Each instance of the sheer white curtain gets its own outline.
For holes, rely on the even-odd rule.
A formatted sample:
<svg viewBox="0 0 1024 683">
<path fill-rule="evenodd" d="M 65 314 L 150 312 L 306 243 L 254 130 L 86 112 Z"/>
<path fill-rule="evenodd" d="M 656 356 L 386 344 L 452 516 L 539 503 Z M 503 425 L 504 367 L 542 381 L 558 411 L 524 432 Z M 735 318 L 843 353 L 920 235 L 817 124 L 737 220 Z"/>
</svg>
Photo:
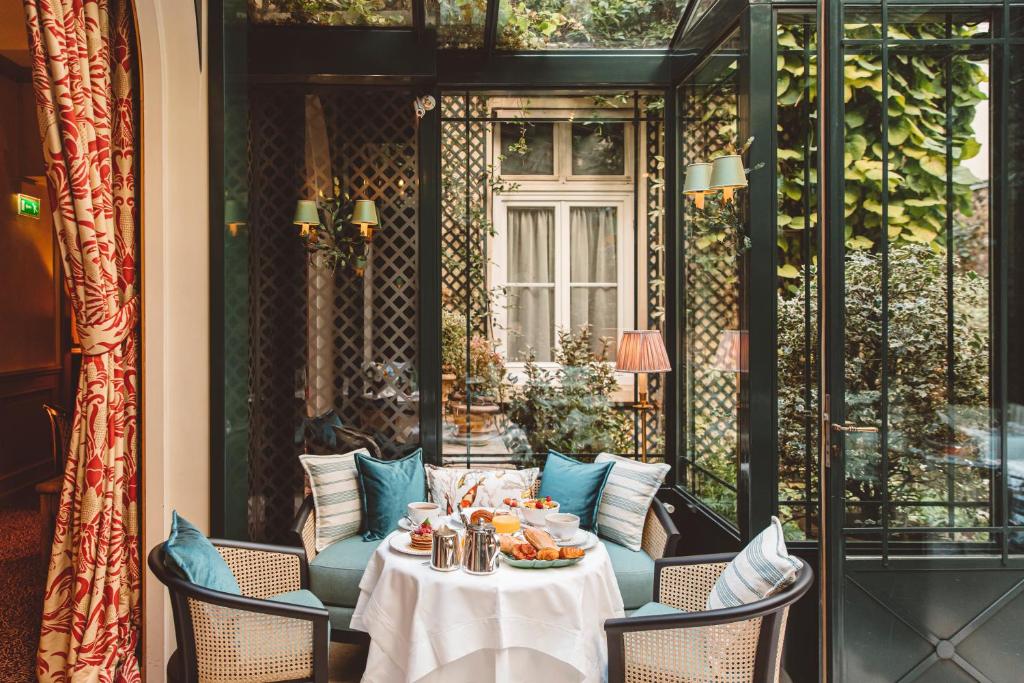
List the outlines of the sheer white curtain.
<svg viewBox="0 0 1024 683">
<path fill-rule="evenodd" d="M 513 360 L 521 360 L 532 350 L 538 361 L 547 362 L 552 360 L 554 343 L 555 225 L 555 210 L 551 207 L 515 207 L 508 210 L 508 267 L 509 271 L 508 318 L 509 357 Z"/>
<path fill-rule="evenodd" d="M 617 247 L 618 219 L 616 207 L 571 207 L 569 231 L 570 265 L 570 324 L 575 331 L 582 325 L 590 324 L 592 334 L 592 347 L 596 353 L 602 347 L 601 337 L 610 338 L 609 350 L 613 357 L 618 334 Z"/>
</svg>

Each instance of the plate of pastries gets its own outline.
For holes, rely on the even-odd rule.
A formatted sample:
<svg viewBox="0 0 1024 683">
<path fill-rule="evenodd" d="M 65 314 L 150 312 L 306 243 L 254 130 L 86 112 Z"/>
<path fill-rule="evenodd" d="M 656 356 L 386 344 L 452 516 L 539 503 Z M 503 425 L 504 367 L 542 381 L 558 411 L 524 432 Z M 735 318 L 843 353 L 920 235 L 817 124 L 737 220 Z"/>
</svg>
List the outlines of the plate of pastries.
<svg viewBox="0 0 1024 683">
<path fill-rule="evenodd" d="M 527 527 L 517 534 L 498 534 L 503 561 L 513 567 L 533 569 L 542 569 L 569 566 L 578 563 L 585 555 L 585 549 L 573 546 L 559 546 L 548 532 L 534 527 Z"/>
</svg>

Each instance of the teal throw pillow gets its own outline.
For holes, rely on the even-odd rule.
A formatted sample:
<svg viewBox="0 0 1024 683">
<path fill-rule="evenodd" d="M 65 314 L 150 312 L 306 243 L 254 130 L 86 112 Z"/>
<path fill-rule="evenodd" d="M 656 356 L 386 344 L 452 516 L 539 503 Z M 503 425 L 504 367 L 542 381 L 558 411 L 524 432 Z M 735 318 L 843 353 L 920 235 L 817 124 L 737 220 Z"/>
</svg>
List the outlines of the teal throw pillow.
<svg viewBox="0 0 1024 683">
<path fill-rule="evenodd" d="M 554 451 L 549 451 L 542 475 L 539 497 L 549 497 L 559 503 L 559 512 L 575 514 L 580 518 L 580 528 L 593 530 L 597 521 L 597 513 L 601 497 L 614 463 L 584 463 Z"/>
<path fill-rule="evenodd" d="M 163 549 L 169 568 L 190 582 L 208 589 L 239 595 L 241 591 L 237 581 L 229 567 L 214 545 L 193 525 L 173 510 L 170 534 Z"/>
<path fill-rule="evenodd" d="M 395 529 L 400 519 L 406 515 L 408 503 L 425 501 L 426 489 L 425 473 L 422 460 L 422 449 L 418 449 L 403 459 L 389 461 L 379 460 L 365 453 L 355 452 L 355 460 L 362 494 L 363 530 L 362 538 L 366 541 L 381 540 Z"/>
</svg>

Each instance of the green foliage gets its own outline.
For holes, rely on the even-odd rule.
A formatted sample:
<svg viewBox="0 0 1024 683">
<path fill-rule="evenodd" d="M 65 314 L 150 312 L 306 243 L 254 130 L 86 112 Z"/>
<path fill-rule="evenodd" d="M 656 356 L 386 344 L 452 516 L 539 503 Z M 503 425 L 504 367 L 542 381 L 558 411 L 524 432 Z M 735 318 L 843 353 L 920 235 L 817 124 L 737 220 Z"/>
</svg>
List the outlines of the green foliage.
<svg viewBox="0 0 1024 683">
<path fill-rule="evenodd" d="M 465 315 L 461 312 L 444 308 L 442 312 L 441 353 L 442 371 L 446 373 L 457 373 L 459 369 L 464 366 L 465 360 L 467 333 L 467 324 Z"/>
<path fill-rule="evenodd" d="M 249 0 L 250 14 L 256 21 L 279 23 L 289 22 L 326 25 L 359 26 L 383 26 L 406 25 L 410 22 L 410 14 L 403 0 Z"/>
<path fill-rule="evenodd" d="M 988 290 L 986 281 L 973 272 L 956 268 L 953 277 L 954 314 L 953 385 L 948 384 L 946 257 L 919 243 L 894 244 L 889 253 L 888 311 L 882 309 L 882 260 L 880 254 L 858 250 L 847 251 L 845 274 L 845 386 L 848 423 L 879 426 L 883 380 L 888 390 L 889 459 L 887 476 L 883 471 L 876 434 L 846 436 L 847 499 L 850 503 L 881 500 L 885 483 L 895 507 L 890 510 L 893 526 L 946 525 L 945 507 L 914 507 L 915 501 L 947 499 L 947 476 L 951 465 L 956 469 L 956 483 L 951 495 L 957 501 L 983 501 L 988 499 L 987 459 L 991 457 L 965 430 L 987 433 L 989 394 L 988 367 Z M 778 398 L 781 499 L 802 499 L 816 495 L 816 491 L 803 491 L 807 428 L 815 423 L 817 395 L 812 391 L 808 401 L 802 380 L 810 359 L 804 351 L 805 307 L 801 297 L 780 298 L 778 312 L 779 368 L 780 384 Z M 852 518 L 865 525 L 880 524 L 880 507 L 874 502 L 850 509 Z M 988 525 L 987 508 L 960 510 L 957 524 Z M 883 319 L 887 322 L 888 352 L 883 364 Z M 809 303 L 812 321 L 816 308 L 813 298 Z"/>
<path fill-rule="evenodd" d="M 666 47 L 681 16 L 681 7 L 673 0 L 592 0 L 586 10 L 561 0 L 512 0 L 506 5 L 501 5 L 503 14 L 498 22 L 502 29 L 499 41 L 502 46 L 517 49 L 541 49 L 560 46 L 603 47 L 630 47 L 635 48 Z"/>
<path fill-rule="evenodd" d="M 524 386 L 514 386 L 507 413 L 510 420 L 524 430 L 532 453 L 542 454 L 552 449 L 568 454 L 627 451 L 632 446 L 629 415 L 615 410 L 611 398 L 617 387 L 614 370 L 607 361 L 607 342 L 603 343 L 601 351 L 596 354 L 591 351 L 591 332 L 588 326 L 582 326 L 578 332 L 558 331 L 559 345 L 555 352 L 555 368 L 550 370 L 541 367 L 532 356 L 526 361 Z"/>
<path fill-rule="evenodd" d="M 978 104 L 987 98 L 979 87 L 987 80 L 984 70 L 970 55 L 958 54 L 949 61 L 950 100 L 947 107 L 946 58 L 940 54 L 892 48 L 888 65 L 888 176 L 888 239 L 895 244 L 909 243 L 926 244 L 937 250 L 944 246 L 947 209 L 966 217 L 972 215 L 972 185 L 979 182 L 962 163 L 978 154 L 981 147 L 972 125 Z M 801 231 L 815 227 L 817 177 L 814 160 L 808 157 L 816 143 L 804 136 L 815 126 L 812 116 L 817 96 L 814 46 L 804 34 L 805 24 L 779 24 L 778 31 L 779 203 L 780 278 L 794 279 L 801 260 Z M 883 201 L 883 64 L 878 52 L 852 51 L 845 55 L 845 236 L 847 249 L 877 250 L 881 237 Z M 945 24 L 892 25 L 893 37 L 904 39 L 946 38 Z M 878 24 L 848 25 L 847 38 L 878 38 Z M 947 127 L 952 155 L 952 206 L 946 209 Z M 978 31 L 977 26 L 956 26 L 953 37 L 969 37 Z"/>
</svg>

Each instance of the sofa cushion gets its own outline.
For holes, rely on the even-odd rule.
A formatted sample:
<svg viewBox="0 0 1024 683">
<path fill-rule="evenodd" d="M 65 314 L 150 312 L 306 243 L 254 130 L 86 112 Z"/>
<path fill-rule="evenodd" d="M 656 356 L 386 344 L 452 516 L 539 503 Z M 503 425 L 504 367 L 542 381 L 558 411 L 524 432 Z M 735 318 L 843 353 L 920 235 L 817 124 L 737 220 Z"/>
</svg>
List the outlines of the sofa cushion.
<svg viewBox="0 0 1024 683">
<path fill-rule="evenodd" d="M 747 604 L 764 599 L 779 592 L 794 582 L 801 567 L 800 561 L 788 553 L 780 520 L 773 516 L 768 527 L 751 540 L 728 564 L 716 581 L 707 599 L 707 610 L 715 610 Z"/>
<path fill-rule="evenodd" d="M 684 614 L 683 610 L 658 602 L 651 601 L 641 606 L 629 615 L 631 617 L 638 617 L 659 616 Z"/>
<path fill-rule="evenodd" d="M 355 452 L 355 460 L 359 478 L 359 485 L 362 495 L 363 538 L 368 541 L 381 540 L 396 528 L 398 522 L 405 516 L 408 503 L 426 501 L 426 481 L 421 448 L 405 457 L 395 460 L 379 460 L 365 453 Z"/>
<path fill-rule="evenodd" d="M 324 609 L 323 603 L 309 590 L 302 589 L 278 594 L 270 597 L 269 600 L 279 602 L 291 604 L 299 606 Z"/>
<path fill-rule="evenodd" d="M 365 541 L 358 535 L 334 543 L 316 556 L 309 566 L 311 591 L 326 605 L 349 607 L 355 607 L 359 594 L 359 583 L 369 560 L 381 541 Z"/>
<path fill-rule="evenodd" d="M 532 496 L 531 491 L 536 482 L 540 472 L 538 468 L 528 468 L 520 470 L 506 469 L 474 469 L 443 467 L 425 464 L 428 491 L 431 501 L 438 504 L 446 511 L 448 505 L 465 507 L 472 506 L 489 507 L 493 508 L 501 506 L 506 498 L 524 498 Z"/>
<path fill-rule="evenodd" d="M 549 497 L 559 503 L 559 512 L 575 514 L 580 518 L 580 527 L 589 530 L 594 529 L 597 523 L 598 507 L 613 464 L 609 462 L 603 463 L 584 463 L 554 451 L 549 451 L 541 479 L 539 498 Z"/>
<path fill-rule="evenodd" d="M 315 506 L 315 547 L 319 553 L 333 543 L 358 534 L 362 527 L 362 503 L 355 461 L 355 453 L 369 454 L 364 448 L 350 453 L 325 455 L 302 454 L 299 459 L 306 473 Z"/>
<path fill-rule="evenodd" d="M 170 533 L 164 547 L 165 560 L 169 568 L 187 581 L 208 589 L 239 595 L 241 591 L 236 578 L 218 550 L 198 529 L 175 511 L 172 511 L 172 520 Z"/>
<path fill-rule="evenodd" d="M 611 462 L 613 466 L 599 504 L 597 522 L 602 536 L 635 551 L 640 551 L 646 517 L 652 501 L 670 468 L 666 463 L 643 463 L 609 453 L 600 453 L 594 462 Z"/>
<path fill-rule="evenodd" d="M 631 610 L 639 608 L 652 600 L 654 580 L 654 560 L 644 551 L 634 551 L 605 539 L 603 542 L 610 558 L 623 601 L 625 610 Z"/>
</svg>

